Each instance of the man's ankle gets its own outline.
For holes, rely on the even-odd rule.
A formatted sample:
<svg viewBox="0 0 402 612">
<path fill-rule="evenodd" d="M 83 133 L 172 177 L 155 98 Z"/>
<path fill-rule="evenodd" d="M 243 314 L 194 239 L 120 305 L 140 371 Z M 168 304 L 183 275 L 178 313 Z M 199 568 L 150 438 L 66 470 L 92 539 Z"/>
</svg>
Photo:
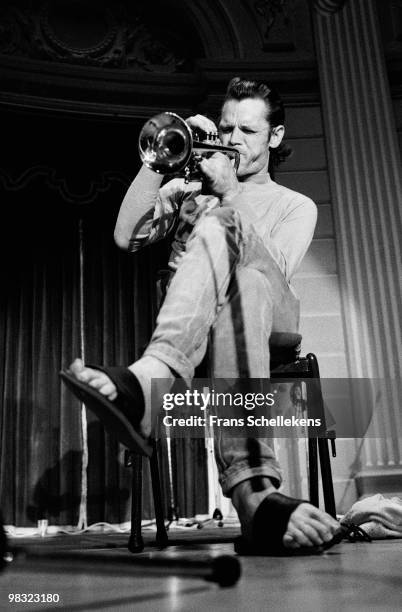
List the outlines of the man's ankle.
<svg viewBox="0 0 402 612">
<path fill-rule="evenodd" d="M 175 378 L 170 368 L 163 362 L 157 358 L 149 355 L 145 355 L 129 366 L 129 369 L 136 375 L 139 370 L 150 379 L 154 378 L 157 379 L 165 379 L 171 381 L 172 384 Z"/>
<path fill-rule="evenodd" d="M 233 504 L 236 500 L 245 498 L 253 494 L 264 492 L 268 489 L 272 489 L 272 492 L 276 490 L 278 486 L 275 486 L 274 480 L 267 476 L 255 476 L 241 482 L 233 488 L 231 494 Z"/>
<path fill-rule="evenodd" d="M 257 476 L 241 482 L 232 489 L 231 497 L 233 505 L 237 511 L 242 528 L 242 532 L 245 537 L 248 537 L 255 512 L 265 497 L 277 490 L 276 482 L 267 476 Z"/>
</svg>

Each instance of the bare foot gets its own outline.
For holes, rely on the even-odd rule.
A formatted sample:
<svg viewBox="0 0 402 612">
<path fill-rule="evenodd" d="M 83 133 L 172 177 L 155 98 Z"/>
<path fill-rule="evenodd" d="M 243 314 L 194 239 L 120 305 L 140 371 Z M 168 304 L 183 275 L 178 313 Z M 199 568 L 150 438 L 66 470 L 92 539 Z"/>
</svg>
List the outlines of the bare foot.
<svg viewBox="0 0 402 612">
<path fill-rule="evenodd" d="M 159 407 L 162 403 L 163 395 L 169 391 L 174 380 L 174 376 L 168 366 L 159 360 L 151 356 L 144 356 L 128 367 L 139 383 L 142 390 L 144 402 L 144 414 L 140 424 L 140 431 L 143 437 L 148 438 L 151 433 L 152 427 L 151 392 L 151 383 L 153 379 L 152 398 L 155 405 Z M 87 367 L 81 359 L 75 359 L 69 368 L 69 373 L 78 380 L 87 384 L 95 389 L 112 402 L 118 397 L 118 391 L 114 383 L 105 372 L 94 368 Z"/>
<path fill-rule="evenodd" d="M 285 548 L 294 548 L 318 546 L 330 541 L 339 527 L 339 523 L 327 513 L 306 502 L 296 507 L 290 516 L 282 541 Z M 253 536 L 253 519 L 257 509 L 265 498 L 276 490 L 268 477 L 260 477 L 244 481 L 235 487 L 232 494 L 232 501 L 238 513 L 242 528 L 242 535 L 251 543 Z"/>
<path fill-rule="evenodd" d="M 99 370 L 89 368 L 85 366 L 82 360 L 77 358 L 69 367 L 69 372 L 80 381 L 86 383 L 90 386 L 96 389 L 110 401 L 114 401 L 117 397 L 117 391 L 114 384 L 105 373 Z"/>
<path fill-rule="evenodd" d="M 299 505 L 292 513 L 289 519 L 286 532 L 283 537 L 283 543 L 286 548 L 297 548 L 321 545 L 331 540 L 336 532 L 339 528 L 339 524 L 335 519 L 325 512 L 306 502 Z"/>
</svg>

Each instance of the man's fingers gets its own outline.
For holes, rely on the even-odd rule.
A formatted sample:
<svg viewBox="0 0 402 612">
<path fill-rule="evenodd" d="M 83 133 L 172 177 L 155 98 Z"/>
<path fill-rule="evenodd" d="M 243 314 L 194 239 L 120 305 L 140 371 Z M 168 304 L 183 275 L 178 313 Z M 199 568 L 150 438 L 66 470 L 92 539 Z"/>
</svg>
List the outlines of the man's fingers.
<svg viewBox="0 0 402 612">
<path fill-rule="evenodd" d="M 216 151 L 211 157 L 207 158 L 204 157 L 199 163 L 199 167 L 204 174 L 208 177 L 212 177 L 218 172 L 234 172 L 232 166 L 228 157 L 222 153 Z"/>
<path fill-rule="evenodd" d="M 215 179 L 217 174 L 217 170 L 216 166 L 212 160 L 211 162 L 211 158 L 207 159 L 208 158 L 203 158 L 201 162 L 199 164 L 199 168 L 206 178 L 211 179 Z"/>
<path fill-rule="evenodd" d="M 186 123 L 193 129 L 199 129 L 207 133 L 213 132 L 217 132 L 217 128 L 214 122 L 208 118 L 202 115 L 197 114 L 186 119 Z"/>
<path fill-rule="evenodd" d="M 210 177 L 211 175 L 212 170 L 211 165 L 208 159 L 204 158 L 199 162 L 198 166 L 199 168 L 206 177 Z"/>
</svg>

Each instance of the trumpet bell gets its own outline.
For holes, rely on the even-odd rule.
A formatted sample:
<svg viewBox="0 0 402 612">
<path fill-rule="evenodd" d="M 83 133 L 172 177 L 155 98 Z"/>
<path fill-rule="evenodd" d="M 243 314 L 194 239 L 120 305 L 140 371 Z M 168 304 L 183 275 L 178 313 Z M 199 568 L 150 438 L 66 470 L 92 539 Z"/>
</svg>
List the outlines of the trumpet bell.
<svg viewBox="0 0 402 612">
<path fill-rule="evenodd" d="M 164 112 L 153 117 L 146 122 L 141 130 L 138 142 L 140 158 L 147 167 L 160 174 L 170 174 L 184 177 L 186 181 L 192 180 L 201 181 L 203 177 L 198 168 L 199 163 L 203 158 L 207 158 L 218 152 L 225 153 L 232 161 L 235 171 L 237 171 L 240 159 L 238 151 L 232 147 L 225 147 L 217 143 L 217 135 L 207 135 L 207 141 L 194 140 L 192 130 L 182 118 L 173 112 Z"/>
<path fill-rule="evenodd" d="M 191 156 L 193 145 L 193 139 L 191 130 L 184 120 L 176 114 L 171 112 L 164 112 L 153 117 L 146 122 L 141 131 L 139 138 L 139 150 L 140 158 L 146 166 L 158 173 L 165 174 L 175 173 L 183 169 L 188 163 Z"/>
</svg>

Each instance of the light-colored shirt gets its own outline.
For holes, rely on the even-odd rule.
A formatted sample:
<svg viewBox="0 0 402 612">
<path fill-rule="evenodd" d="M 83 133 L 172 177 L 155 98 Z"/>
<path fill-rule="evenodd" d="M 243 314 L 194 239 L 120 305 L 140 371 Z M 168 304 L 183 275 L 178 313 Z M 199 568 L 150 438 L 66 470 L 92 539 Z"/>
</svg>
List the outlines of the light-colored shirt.
<svg viewBox="0 0 402 612">
<path fill-rule="evenodd" d="M 317 207 L 310 198 L 274 182 L 267 173 L 252 176 L 247 182 L 240 183 L 242 192 L 230 201 L 230 206 L 239 211 L 243 225 L 251 225 L 259 236 L 278 264 L 287 281 L 293 276 L 305 254 L 312 239 L 317 218 Z M 142 191 L 140 198 L 134 193 L 130 194 L 130 189 L 125 197 L 135 197 L 138 217 L 130 242 L 129 251 L 135 251 L 164 237 L 175 227 L 175 231 L 170 262 L 173 266 L 176 259 L 185 249 L 186 242 L 197 220 L 216 207 L 221 205 L 219 199 L 214 196 L 201 194 L 201 184 L 193 182 L 186 184 L 183 179 L 173 179 L 161 187 L 155 200 Z M 136 178 L 135 191 L 141 188 L 141 181 Z"/>
</svg>

